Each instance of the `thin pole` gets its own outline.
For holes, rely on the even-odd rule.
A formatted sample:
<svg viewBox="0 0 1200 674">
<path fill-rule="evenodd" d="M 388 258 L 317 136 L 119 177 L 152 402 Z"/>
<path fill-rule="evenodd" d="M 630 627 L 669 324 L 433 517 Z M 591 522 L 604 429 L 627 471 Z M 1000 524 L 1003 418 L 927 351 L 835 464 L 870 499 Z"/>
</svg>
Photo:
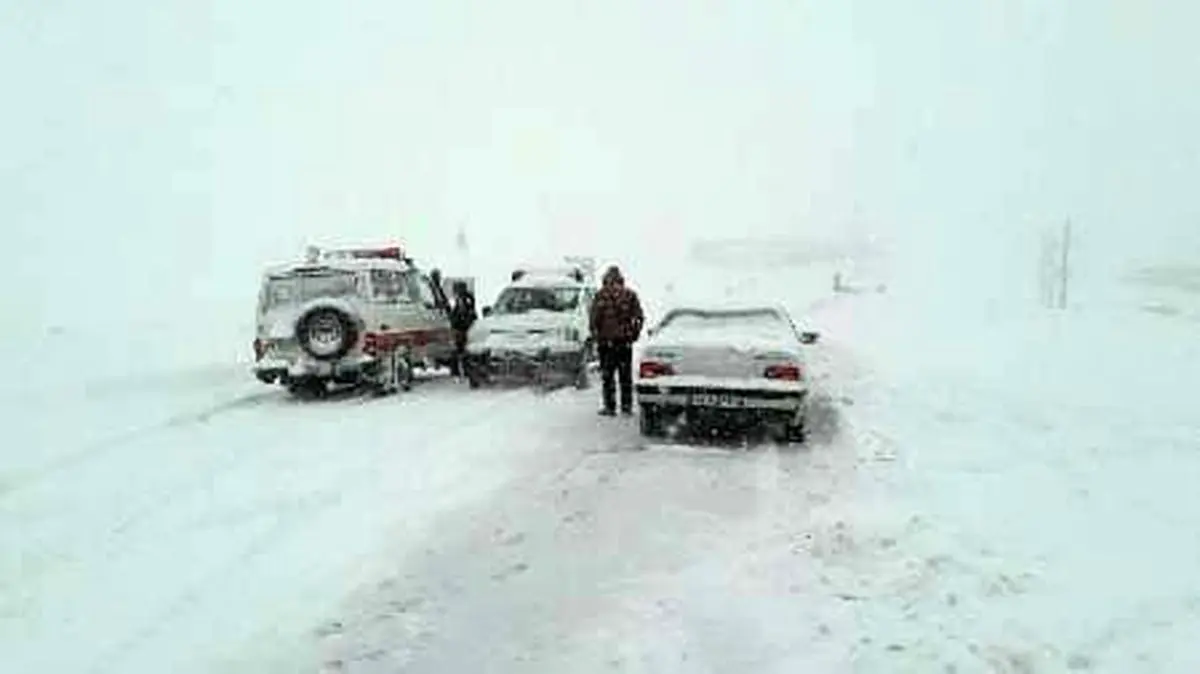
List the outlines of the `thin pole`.
<svg viewBox="0 0 1200 674">
<path fill-rule="evenodd" d="M 1068 219 L 1064 224 L 1063 232 L 1062 253 L 1061 267 L 1060 271 L 1061 277 L 1059 304 L 1059 309 L 1065 309 L 1067 305 L 1068 289 L 1070 251 L 1071 241 L 1071 221 Z"/>
</svg>

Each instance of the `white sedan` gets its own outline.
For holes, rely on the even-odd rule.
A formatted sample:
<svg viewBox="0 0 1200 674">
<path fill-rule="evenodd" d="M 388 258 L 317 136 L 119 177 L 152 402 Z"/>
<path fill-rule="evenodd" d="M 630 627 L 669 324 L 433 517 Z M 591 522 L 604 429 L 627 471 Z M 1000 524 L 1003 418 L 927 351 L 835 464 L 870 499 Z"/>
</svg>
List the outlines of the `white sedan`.
<svg viewBox="0 0 1200 674">
<path fill-rule="evenodd" d="M 809 396 L 809 377 L 804 348 L 818 340 L 817 332 L 799 332 L 785 308 L 777 306 L 747 306 L 729 307 L 677 307 L 669 311 L 649 335 L 640 359 L 636 387 L 642 436 L 663 437 L 679 420 L 690 430 L 704 429 L 710 433 L 766 429 L 775 441 L 802 442 L 805 435 L 805 420 Z"/>
</svg>

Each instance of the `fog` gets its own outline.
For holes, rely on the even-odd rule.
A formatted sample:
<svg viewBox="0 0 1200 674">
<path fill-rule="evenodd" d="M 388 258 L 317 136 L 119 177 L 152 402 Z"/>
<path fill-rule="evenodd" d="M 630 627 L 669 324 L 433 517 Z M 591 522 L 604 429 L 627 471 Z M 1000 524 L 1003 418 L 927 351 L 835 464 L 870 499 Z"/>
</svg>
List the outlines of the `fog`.
<svg viewBox="0 0 1200 674">
<path fill-rule="evenodd" d="M 656 255 L 678 255 L 691 240 L 748 236 L 878 237 L 893 247 L 915 288 L 1015 298 L 1031 296 L 1038 231 L 1071 218 L 1078 234 L 1079 273 L 1095 289 L 1143 260 L 1193 260 L 1200 250 L 1194 178 L 1200 170 L 1200 56 L 1191 33 L 1200 9 L 1183 1 L 1061 3 L 862 0 L 653 3 L 613 0 L 584 7 L 552 0 L 397 2 L 114 2 L 9 3 L 0 13 L 0 75 L 7 103 L 0 108 L 0 213 L 8 256 L 1 277 L 8 335 L 37 336 L 53 326 L 84 335 L 103 330 L 116 345 L 123 325 L 219 358 L 245 351 L 260 267 L 298 254 L 306 243 L 403 239 L 417 257 L 445 267 L 495 275 L 506 261 L 559 252 L 593 253 L 637 270 L 651 270 Z M 470 259 L 456 257 L 454 238 L 460 226 L 468 235 Z"/>
</svg>

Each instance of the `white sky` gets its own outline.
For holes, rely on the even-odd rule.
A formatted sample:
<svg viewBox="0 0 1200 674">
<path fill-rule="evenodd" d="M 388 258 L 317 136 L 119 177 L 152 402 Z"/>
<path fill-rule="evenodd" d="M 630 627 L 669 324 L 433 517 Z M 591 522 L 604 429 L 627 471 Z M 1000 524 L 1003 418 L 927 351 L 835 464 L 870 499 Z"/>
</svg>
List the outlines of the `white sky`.
<svg viewBox="0 0 1200 674">
<path fill-rule="evenodd" d="M 312 239 L 364 241 L 400 235 L 425 259 L 449 253 L 457 223 L 466 222 L 474 252 L 514 260 L 537 248 L 576 249 L 624 262 L 701 237 L 869 230 L 883 233 L 923 266 L 1001 277 L 1015 259 L 1032 264 L 1032 229 L 1072 216 L 1095 265 L 1107 269 L 1125 254 L 1198 254 L 1200 204 L 1200 53 L 1193 34 L 1200 7 L 1182 0 L 1095 0 L 1088 2 L 913 0 L 685 2 L 527 0 L 406 2 L 390 0 L 85 2 L 8 2 L 0 10 L 0 221 L 15 259 L 2 270 L 5 308 L 21 311 L 31 324 L 86 322 L 108 315 L 149 322 L 181 320 L 169 307 L 187 297 L 203 316 L 251 310 L 260 265 L 293 255 Z"/>
</svg>

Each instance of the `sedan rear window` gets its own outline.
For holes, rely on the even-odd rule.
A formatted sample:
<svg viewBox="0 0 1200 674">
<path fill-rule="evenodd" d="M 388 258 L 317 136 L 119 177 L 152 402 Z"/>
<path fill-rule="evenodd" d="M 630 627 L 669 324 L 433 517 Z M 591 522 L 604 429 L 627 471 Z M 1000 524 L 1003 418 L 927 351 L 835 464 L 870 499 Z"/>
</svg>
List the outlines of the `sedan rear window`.
<svg viewBox="0 0 1200 674">
<path fill-rule="evenodd" d="M 768 310 L 730 311 L 712 312 L 685 310 L 675 312 L 668 316 L 661 328 L 666 329 L 678 329 L 719 330 L 732 328 L 777 330 L 785 328 L 787 324 L 778 313 Z"/>
<path fill-rule="evenodd" d="M 788 320 L 775 310 L 756 310 L 732 311 L 679 310 L 669 314 L 656 331 L 661 334 L 677 334 L 702 335 L 707 339 L 735 342 L 747 338 L 791 341 L 796 338 Z"/>
</svg>

